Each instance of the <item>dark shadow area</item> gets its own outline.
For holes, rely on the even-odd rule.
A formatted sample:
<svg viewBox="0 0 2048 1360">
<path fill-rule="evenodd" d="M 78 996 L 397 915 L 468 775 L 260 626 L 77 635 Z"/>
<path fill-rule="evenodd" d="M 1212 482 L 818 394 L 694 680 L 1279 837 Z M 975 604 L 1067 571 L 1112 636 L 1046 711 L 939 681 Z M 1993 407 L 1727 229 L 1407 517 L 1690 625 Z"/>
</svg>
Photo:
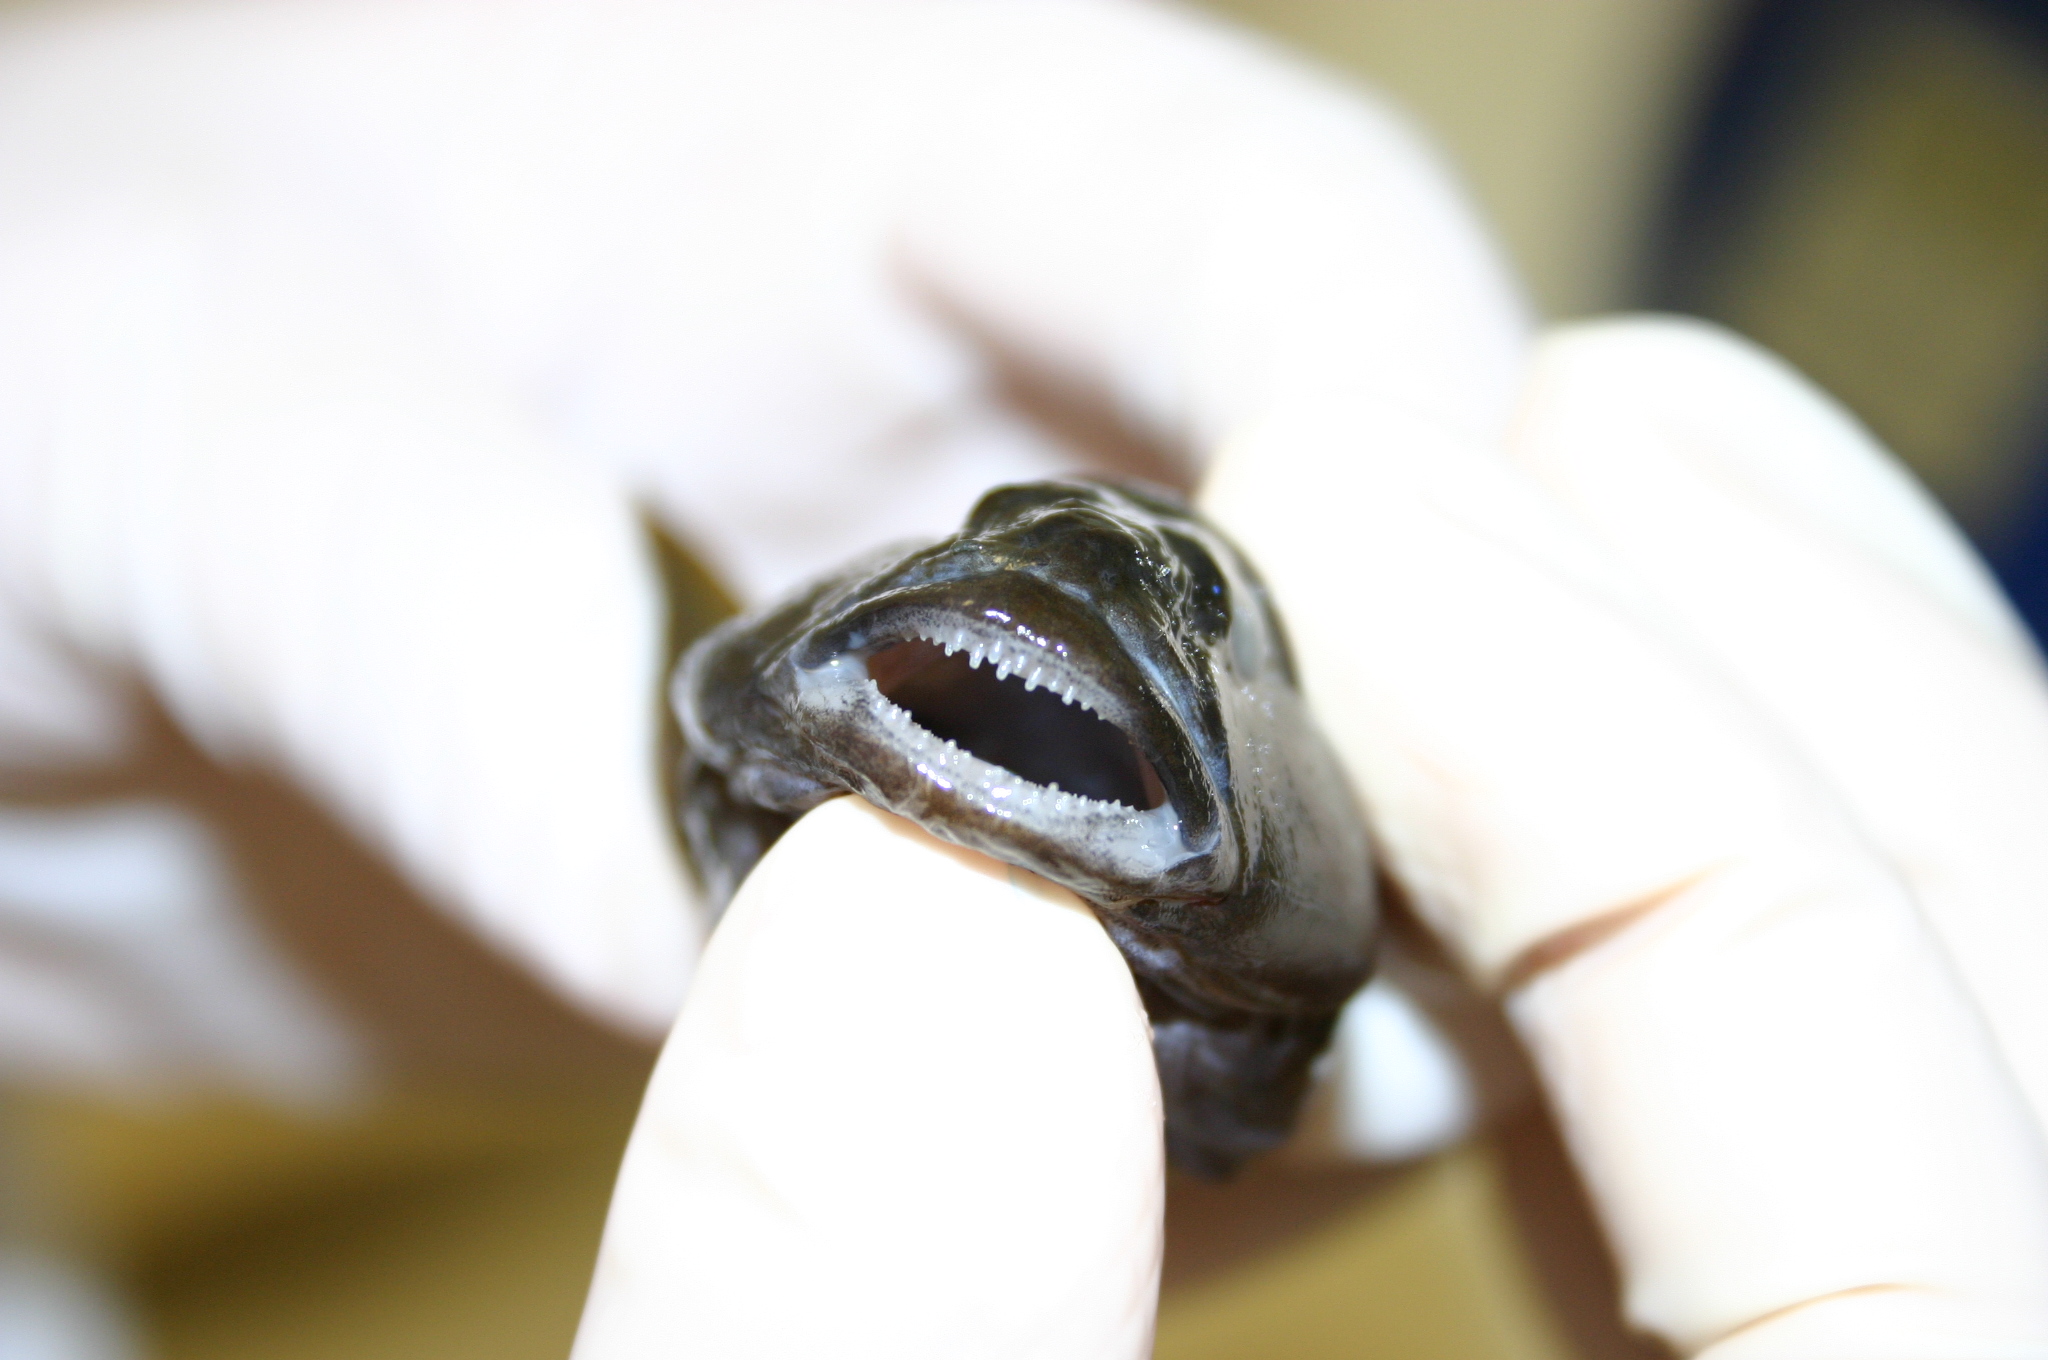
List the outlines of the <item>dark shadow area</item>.
<svg viewBox="0 0 2048 1360">
<path fill-rule="evenodd" d="M 1843 403 L 1936 495 L 1984 556 L 2037 639 L 2048 637 L 2048 3 L 2043 0 L 1748 0 L 1733 11 L 1721 52 L 1711 61 L 1661 209 L 1644 246 L 1636 293 L 1643 305 L 1711 318 L 1765 345 Z"/>
</svg>

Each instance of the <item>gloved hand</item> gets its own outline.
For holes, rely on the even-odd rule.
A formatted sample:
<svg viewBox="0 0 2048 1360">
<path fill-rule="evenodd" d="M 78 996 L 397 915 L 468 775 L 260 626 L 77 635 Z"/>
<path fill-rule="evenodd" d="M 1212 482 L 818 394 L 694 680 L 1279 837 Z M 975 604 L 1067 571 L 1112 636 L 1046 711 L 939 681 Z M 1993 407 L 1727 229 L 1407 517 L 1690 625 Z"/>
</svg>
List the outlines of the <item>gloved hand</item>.
<svg viewBox="0 0 2048 1360">
<path fill-rule="evenodd" d="M 1203 498 L 1263 565 L 1291 616 L 1342 620 L 1342 627 L 1297 627 L 1310 696 L 1353 764 L 1394 871 L 1473 975 L 1496 989 L 1534 1059 L 1619 1256 L 1629 1317 L 1688 1353 L 1731 1356 L 2014 1356 L 2048 1345 L 2048 1202 L 2040 1135 L 2048 1105 L 2048 999 L 2031 980 L 2048 938 L 2034 903 L 2048 883 L 2048 854 L 2034 828 L 2048 811 L 2048 715 L 2038 658 L 1976 561 L 1926 498 L 1845 416 L 1780 364 L 1708 328 L 1675 321 L 1618 321 L 1560 330 L 1536 347 L 1502 459 L 1418 429 L 1391 449 L 1360 441 L 1340 411 L 1291 412 L 1245 430 L 1218 457 Z M 1343 535 L 1344 563 L 1316 548 Z"/>
<path fill-rule="evenodd" d="M 656 598 L 632 509 L 648 504 L 752 600 L 888 536 L 945 530 L 990 482 L 1107 464 L 1191 477 L 1215 449 L 1202 497 L 1273 579 L 1313 692 L 1425 917 L 1511 1002 L 1614 1234 L 1639 1322 L 1712 1354 L 2006 1355 L 2048 1342 L 2041 1082 L 2014 978 L 2041 952 L 2024 915 L 2044 724 L 2031 655 L 1946 534 L 1849 431 L 1788 380 L 1716 340 L 1649 330 L 1563 337 L 1528 360 L 1512 295 L 1439 173 L 1388 114 L 1234 37 L 1151 8 L 932 4 L 274 6 L 15 25 L 0 50 L 0 468 L 0 742 L 48 760 L 81 759 L 119 737 L 110 672 L 138 671 L 211 751 L 288 767 L 492 941 L 601 1014 L 658 1027 L 685 990 L 695 934 L 655 793 Z M 801 823 L 742 893 L 662 1062 L 622 1182 L 579 1354 L 1141 1353 L 1157 1257 L 1157 1102 L 1128 975 L 1071 904 L 842 801 Z M 1119 446 L 1023 414 L 1048 397 L 1139 437 Z"/>
</svg>

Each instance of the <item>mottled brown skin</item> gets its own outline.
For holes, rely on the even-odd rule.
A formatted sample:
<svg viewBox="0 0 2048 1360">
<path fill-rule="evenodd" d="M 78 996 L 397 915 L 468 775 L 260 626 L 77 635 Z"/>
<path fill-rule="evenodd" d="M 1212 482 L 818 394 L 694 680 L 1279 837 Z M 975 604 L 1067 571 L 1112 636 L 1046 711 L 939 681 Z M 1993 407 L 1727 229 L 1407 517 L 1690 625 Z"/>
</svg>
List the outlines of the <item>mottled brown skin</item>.
<svg viewBox="0 0 2048 1360">
<path fill-rule="evenodd" d="M 677 813 L 707 893 L 720 905 L 793 818 L 837 793 L 854 792 L 950 840 L 1039 873 L 1089 901 L 1129 963 L 1153 1022 L 1171 1157 L 1187 1170 L 1218 1177 L 1286 1138 L 1341 1005 L 1367 978 L 1379 929 L 1371 857 L 1359 810 L 1331 751 L 1306 714 L 1280 624 L 1257 577 L 1222 535 L 1162 492 L 1051 481 L 994 489 L 959 533 L 932 546 L 879 553 L 769 609 L 725 624 L 694 645 L 679 666 L 672 691 L 686 741 Z"/>
</svg>

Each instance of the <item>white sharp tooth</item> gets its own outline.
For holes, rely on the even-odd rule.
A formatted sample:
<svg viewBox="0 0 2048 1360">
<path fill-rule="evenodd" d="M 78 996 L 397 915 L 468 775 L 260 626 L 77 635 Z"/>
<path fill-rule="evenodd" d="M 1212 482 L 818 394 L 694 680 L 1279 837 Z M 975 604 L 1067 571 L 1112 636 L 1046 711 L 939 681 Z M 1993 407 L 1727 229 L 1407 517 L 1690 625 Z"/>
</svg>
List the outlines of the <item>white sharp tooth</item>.
<svg viewBox="0 0 2048 1360">
<path fill-rule="evenodd" d="M 1006 659 L 997 666 L 996 677 L 999 681 L 1007 677 L 1009 673 L 1010 669 L 1009 663 Z"/>
<path fill-rule="evenodd" d="M 967 646 L 967 639 L 964 629 L 957 630 L 954 639 L 954 650 L 965 650 Z"/>
<path fill-rule="evenodd" d="M 982 662 L 983 658 L 983 648 L 977 644 L 972 650 L 970 657 L 970 668 L 978 668 Z"/>
<path fill-rule="evenodd" d="M 1026 692 L 1032 692 L 1035 688 L 1039 677 L 1042 673 L 1042 667 L 1033 669 L 1025 678 L 1024 683 Z"/>
<path fill-rule="evenodd" d="M 1065 703 L 1071 705 L 1075 703 L 1076 686 L 1070 683 L 1066 689 L 1063 697 Z"/>
</svg>

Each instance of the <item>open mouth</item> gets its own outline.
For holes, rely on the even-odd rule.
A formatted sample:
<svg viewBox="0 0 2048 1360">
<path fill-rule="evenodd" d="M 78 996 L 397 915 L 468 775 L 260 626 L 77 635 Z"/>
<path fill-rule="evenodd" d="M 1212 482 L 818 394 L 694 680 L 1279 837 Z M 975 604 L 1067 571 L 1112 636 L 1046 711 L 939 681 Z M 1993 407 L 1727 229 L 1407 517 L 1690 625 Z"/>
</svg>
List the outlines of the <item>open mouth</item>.
<svg viewBox="0 0 2048 1360">
<path fill-rule="evenodd" d="M 1031 655 L 984 646 L 961 635 L 959 646 L 919 637 L 884 646 L 867 657 L 867 673 L 881 694 L 927 733 L 1019 778 L 1047 789 L 1148 812 L 1168 802 L 1156 769 L 1126 731 L 1093 711 L 1061 667 Z"/>
<path fill-rule="evenodd" d="M 913 777 L 892 794 L 924 816 L 936 797 L 970 845 L 983 818 L 1060 843 L 1058 868 L 1123 882 L 1153 881 L 1215 846 L 1213 829 L 1192 844 L 1154 762 L 1130 735 L 1140 710 L 1131 699 L 1105 687 L 1054 637 L 1039 634 L 1002 609 L 983 608 L 978 615 L 926 606 L 855 624 L 794 668 L 795 700 L 824 724 L 842 723 L 864 743 L 881 742 Z"/>
</svg>

